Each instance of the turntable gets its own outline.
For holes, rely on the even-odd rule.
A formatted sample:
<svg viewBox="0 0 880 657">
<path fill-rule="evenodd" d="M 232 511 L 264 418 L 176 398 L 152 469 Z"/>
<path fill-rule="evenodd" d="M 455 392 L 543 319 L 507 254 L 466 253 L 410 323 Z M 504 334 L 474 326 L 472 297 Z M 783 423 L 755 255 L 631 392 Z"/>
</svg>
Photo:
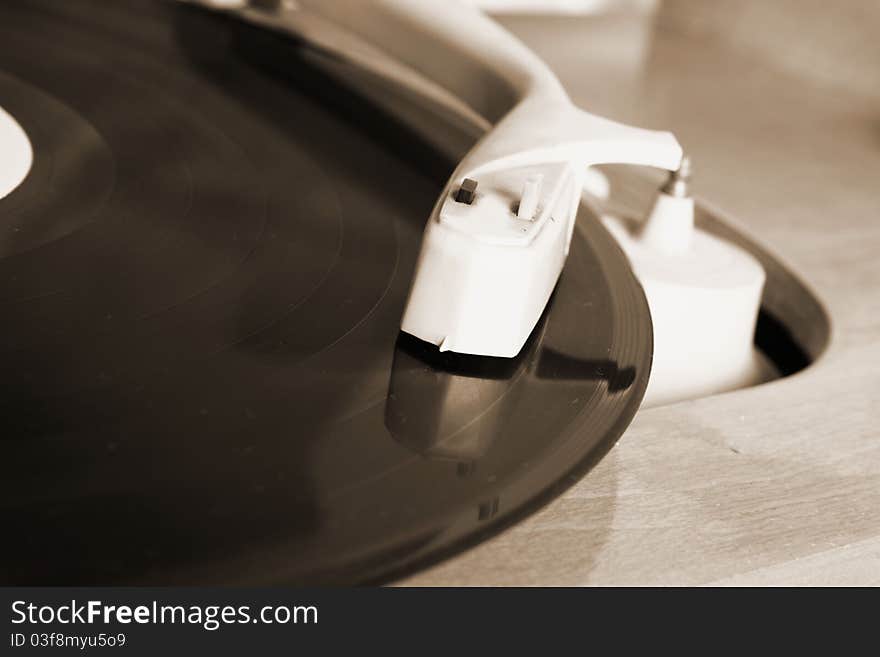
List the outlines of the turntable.
<svg viewBox="0 0 880 657">
<path fill-rule="evenodd" d="M 831 390 L 813 385 L 832 331 L 819 295 L 767 243 L 786 247 L 781 195 L 769 179 L 773 139 L 763 143 L 765 114 L 726 106 L 736 93 L 778 79 L 726 51 L 689 61 L 681 50 L 702 43 L 666 27 L 648 55 L 600 56 L 613 34 L 626 34 L 630 50 L 644 46 L 645 6 L 605 15 L 492 19 L 470 4 L 409 0 L 371 2 L 10 0 L 0 8 L 0 290 L 6 338 L 0 350 L 3 378 L 3 580 L 10 584 L 663 583 L 770 577 L 787 540 L 773 523 L 788 522 L 802 546 L 839 530 L 802 513 L 817 500 L 804 492 L 820 478 L 830 490 L 859 489 L 843 503 L 860 517 L 846 541 L 880 526 L 870 487 L 876 446 L 832 475 L 802 451 L 803 467 L 785 450 L 822 442 Z M 729 185 L 738 140 L 754 149 L 755 171 Z M 806 226 L 817 214 L 818 193 L 803 190 L 791 211 Z M 754 74 L 722 90 L 713 75 L 723 61 Z M 814 86 L 793 84 L 765 94 L 772 111 Z M 692 193 L 691 177 L 758 235 Z M 847 397 L 847 418 L 867 412 L 868 386 Z M 790 250 L 800 261 L 819 237 L 810 240 Z M 831 450 L 845 458 L 856 437 Z M 819 292 L 833 299 L 842 277 Z M 720 119 L 695 121 L 708 106 Z M 590 47 L 582 35 L 606 35 Z"/>
</svg>

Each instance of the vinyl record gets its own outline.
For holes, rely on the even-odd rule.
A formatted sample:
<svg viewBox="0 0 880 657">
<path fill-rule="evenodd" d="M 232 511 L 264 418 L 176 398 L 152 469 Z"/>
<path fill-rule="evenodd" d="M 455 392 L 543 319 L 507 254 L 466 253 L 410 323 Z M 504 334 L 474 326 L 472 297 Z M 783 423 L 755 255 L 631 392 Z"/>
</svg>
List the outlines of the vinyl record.
<svg viewBox="0 0 880 657">
<path fill-rule="evenodd" d="M 179 3 L 130 0 L 5 0 L 0 6 L 0 104 L 22 124 L 34 147 L 34 166 L 22 185 L 0 202 L 0 298 L 4 338 L 0 344 L 0 479 L 3 528 L 0 567 L 5 584 L 331 584 L 385 581 L 487 538 L 547 502 L 588 470 L 621 435 L 642 399 L 650 366 L 652 337 L 647 302 L 617 246 L 594 219 L 582 216 L 565 270 L 546 313 L 518 358 L 497 359 L 442 353 L 397 331 L 425 221 L 452 165 L 308 66 L 297 43 Z"/>
</svg>

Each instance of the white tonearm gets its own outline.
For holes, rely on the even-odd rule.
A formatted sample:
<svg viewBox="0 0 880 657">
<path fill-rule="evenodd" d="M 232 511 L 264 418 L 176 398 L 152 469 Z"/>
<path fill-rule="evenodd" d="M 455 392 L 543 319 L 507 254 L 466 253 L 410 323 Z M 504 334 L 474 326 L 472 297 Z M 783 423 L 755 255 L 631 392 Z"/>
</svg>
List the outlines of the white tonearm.
<svg viewBox="0 0 880 657">
<path fill-rule="evenodd" d="M 562 270 L 569 247 L 587 167 L 604 163 L 628 163 L 677 170 L 683 151 L 671 133 L 645 130 L 616 123 L 576 108 L 551 70 L 521 42 L 479 11 L 465 4 L 427 0 L 298 0 L 294 2 L 243 3 L 236 0 L 202 0 L 201 4 L 228 7 L 245 19 L 274 29 L 288 31 L 329 51 L 407 84 L 424 86 L 449 103 L 460 102 L 488 121 L 490 128 L 458 165 L 430 215 L 400 329 L 445 350 L 482 355 L 512 357 L 518 353 L 539 319 Z"/>
</svg>

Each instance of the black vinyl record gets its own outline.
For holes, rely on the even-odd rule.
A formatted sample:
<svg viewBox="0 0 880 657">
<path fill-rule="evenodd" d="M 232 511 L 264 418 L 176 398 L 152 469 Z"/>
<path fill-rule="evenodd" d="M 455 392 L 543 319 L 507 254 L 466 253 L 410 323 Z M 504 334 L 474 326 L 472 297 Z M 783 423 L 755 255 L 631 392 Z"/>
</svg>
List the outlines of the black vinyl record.
<svg viewBox="0 0 880 657">
<path fill-rule="evenodd" d="M 517 359 L 493 359 L 440 352 L 397 331 L 426 219 L 452 165 L 365 106 L 311 68 L 292 41 L 180 3 L 127 0 L 4 0 L 0 5 L 0 105 L 20 121 L 34 145 L 34 166 L 22 185 L 0 202 L 0 390 L 1 580 L 7 584 L 334 584 L 385 581 L 485 539 L 547 502 L 583 475 L 619 438 L 640 404 L 650 367 L 652 340 L 647 301 L 615 243 L 594 219 L 582 216 L 563 275 L 543 318 Z"/>
</svg>

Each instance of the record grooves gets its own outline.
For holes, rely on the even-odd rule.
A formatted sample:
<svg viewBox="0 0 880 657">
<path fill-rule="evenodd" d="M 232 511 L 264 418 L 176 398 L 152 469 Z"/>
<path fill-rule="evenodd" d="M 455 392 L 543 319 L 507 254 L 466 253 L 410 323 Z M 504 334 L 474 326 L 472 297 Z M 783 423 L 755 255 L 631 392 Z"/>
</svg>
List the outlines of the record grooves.
<svg viewBox="0 0 880 657">
<path fill-rule="evenodd" d="M 3 541 L 2 578 L 6 584 L 345 583 L 386 580 L 484 539 L 547 502 L 595 463 L 622 433 L 642 399 L 651 359 L 651 325 L 644 297 L 615 243 L 595 221 L 581 220 L 563 276 L 545 315 L 519 357 L 511 360 L 449 355 L 397 332 L 425 219 L 444 181 L 437 160 L 418 167 L 366 121 L 355 123 L 345 92 L 316 98 L 299 45 L 173 2 L 10 0 L 0 6 L 0 104 L 23 125 L 34 146 L 34 167 L 22 186 L 0 202 L 0 292 L 5 338 L 0 348 Z"/>
</svg>

